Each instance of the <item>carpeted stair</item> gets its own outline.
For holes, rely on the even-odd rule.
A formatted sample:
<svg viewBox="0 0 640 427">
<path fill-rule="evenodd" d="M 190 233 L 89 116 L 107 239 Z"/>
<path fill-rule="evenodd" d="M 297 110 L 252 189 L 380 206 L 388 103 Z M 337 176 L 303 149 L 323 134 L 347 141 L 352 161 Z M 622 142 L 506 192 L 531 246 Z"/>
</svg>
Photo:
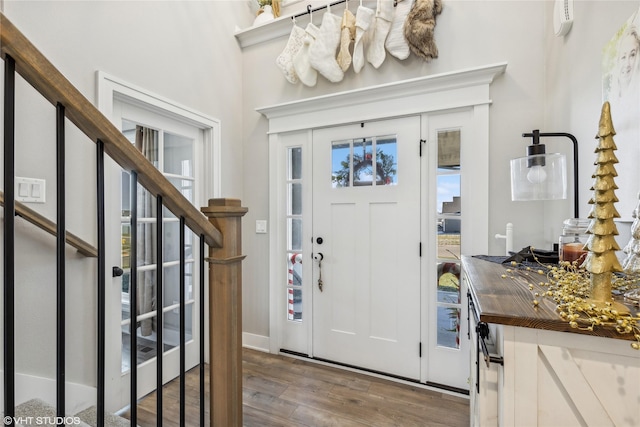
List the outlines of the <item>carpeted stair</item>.
<svg viewBox="0 0 640 427">
<path fill-rule="evenodd" d="M 93 406 L 80 412 L 77 415 L 81 420 L 87 424 L 92 427 L 97 427 L 96 407 Z M 132 423 L 126 419 L 113 414 L 105 413 L 105 426 L 114 427 L 129 427 Z"/>
<path fill-rule="evenodd" d="M 47 427 L 56 427 L 56 408 L 40 399 L 33 399 L 16 406 L 15 414 L 16 427 L 42 426 Z M 65 418 L 65 425 L 79 427 L 94 427 L 97 425 L 96 420 L 96 408 L 93 406 L 80 412 L 73 416 L 69 416 Z M 105 414 L 105 427 L 130 427 L 130 421 L 118 416 L 111 414 Z M 8 424 L 4 419 L 4 425 Z"/>
</svg>

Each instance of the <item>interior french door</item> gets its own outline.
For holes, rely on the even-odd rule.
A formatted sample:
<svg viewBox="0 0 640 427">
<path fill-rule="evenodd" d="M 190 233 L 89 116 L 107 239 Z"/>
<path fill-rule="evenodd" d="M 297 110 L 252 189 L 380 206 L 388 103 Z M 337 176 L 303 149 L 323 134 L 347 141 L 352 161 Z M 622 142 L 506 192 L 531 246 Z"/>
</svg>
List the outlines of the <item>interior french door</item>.
<svg viewBox="0 0 640 427">
<path fill-rule="evenodd" d="M 163 383 L 179 376 L 179 259 L 181 250 L 185 250 L 186 349 L 186 368 L 190 369 L 198 363 L 198 300 L 201 296 L 197 293 L 198 271 L 194 262 L 198 257 L 198 239 L 187 229 L 185 233 L 186 248 L 179 245 L 179 219 L 165 208 L 158 216 L 155 199 L 139 186 L 137 190 L 132 190 L 129 172 L 112 167 L 111 182 L 118 183 L 110 193 L 111 211 L 108 217 L 118 219 L 117 243 L 109 245 L 119 251 L 120 265 L 124 272 L 113 288 L 108 289 L 108 298 L 111 304 L 107 311 L 108 334 L 107 341 L 108 354 L 107 363 L 109 402 L 111 407 L 120 408 L 130 404 L 130 363 L 137 363 L 138 398 L 156 389 L 157 331 L 162 327 L 163 355 Z M 180 191 L 187 199 L 197 206 L 202 205 L 201 195 L 202 167 L 196 159 L 202 158 L 202 131 L 196 127 L 137 106 L 116 100 L 113 107 L 115 120 L 124 134 Z M 130 257 L 133 250 L 137 250 L 138 268 L 138 308 L 129 305 Z M 155 246 L 156 225 L 161 220 L 163 224 L 163 270 L 157 272 Z M 138 224 L 131 223 L 131 191 L 137 191 Z M 134 320 L 138 348 L 132 352 L 130 348 L 131 324 Z M 158 273 L 163 275 L 162 302 L 157 299 L 156 280 Z M 138 229 L 138 248 L 131 248 L 130 238 L 133 227 Z M 156 309 L 160 303 L 164 309 L 162 319 L 158 318 Z"/>
<path fill-rule="evenodd" d="M 313 132 L 313 227 L 312 231 L 313 357 L 415 380 L 420 378 L 420 167 L 419 147 L 420 135 L 420 116 L 320 129 Z"/>
</svg>

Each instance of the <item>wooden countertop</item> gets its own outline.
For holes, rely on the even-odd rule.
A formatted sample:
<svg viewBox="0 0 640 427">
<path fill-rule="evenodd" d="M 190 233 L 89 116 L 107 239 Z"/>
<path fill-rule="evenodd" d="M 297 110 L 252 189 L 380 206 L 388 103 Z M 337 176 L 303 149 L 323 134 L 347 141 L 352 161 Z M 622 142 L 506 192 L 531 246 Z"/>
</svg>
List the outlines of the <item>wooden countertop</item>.
<svg viewBox="0 0 640 427">
<path fill-rule="evenodd" d="M 555 310 L 555 303 L 548 298 L 538 297 L 539 304 L 536 308 L 533 303 L 534 295 L 528 284 L 541 282 L 534 277 L 538 275 L 535 271 L 529 272 L 529 280 L 524 271 L 510 274 L 505 270 L 512 267 L 468 256 L 462 256 L 463 273 L 469 278 L 468 287 L 475 305 L 475 309 L 480 321 L 489 323 L 582 334 L 627 340 L 634 340 L 633 334 L 618 334 L 613 328 L 597 327 L 592 331 L 584 331 L 571 328 L 567 322 L 561 319 Z M 632 312 L 637 313 L 639 308 L 626 304 Z"/>
</svg>

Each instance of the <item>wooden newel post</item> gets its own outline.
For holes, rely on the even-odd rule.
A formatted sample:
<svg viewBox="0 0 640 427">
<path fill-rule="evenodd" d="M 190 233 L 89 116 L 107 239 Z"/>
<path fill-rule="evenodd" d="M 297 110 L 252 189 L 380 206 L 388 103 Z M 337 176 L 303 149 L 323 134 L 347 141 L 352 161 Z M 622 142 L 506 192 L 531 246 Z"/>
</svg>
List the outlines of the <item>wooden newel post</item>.
<svg viewBox="0 0 640 427">
<path fill-rule="evenodd" d="M 210 199 L 207 207 L 201 209 L 211 222 L 223 235 L 223 244 L 221 248 L 209 248 L 209 267 L 210 361 L 210 426 L 221 427 L 242 426 L 242 261 L 245 256 L 241 254 L 241 222 L 248 209 L 241 206 L 238 199 Z"/>
</svg>

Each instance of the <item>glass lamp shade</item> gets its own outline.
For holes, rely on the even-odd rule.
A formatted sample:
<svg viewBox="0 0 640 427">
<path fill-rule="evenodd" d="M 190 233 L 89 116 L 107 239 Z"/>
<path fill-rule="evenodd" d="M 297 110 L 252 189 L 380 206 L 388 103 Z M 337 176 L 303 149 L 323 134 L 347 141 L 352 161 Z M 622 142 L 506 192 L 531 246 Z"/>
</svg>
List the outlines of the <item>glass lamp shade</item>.
<svg viewBox="0 0 640 427">
<path fill-rule="evenodd" d="M 566 199 L 567 195 L 566 158 L 565 154 L 555 153 L 550 153 L 522 157 L 511 160 L 511 186 L 512 200 L 517 201 Z"/>
</svg>

